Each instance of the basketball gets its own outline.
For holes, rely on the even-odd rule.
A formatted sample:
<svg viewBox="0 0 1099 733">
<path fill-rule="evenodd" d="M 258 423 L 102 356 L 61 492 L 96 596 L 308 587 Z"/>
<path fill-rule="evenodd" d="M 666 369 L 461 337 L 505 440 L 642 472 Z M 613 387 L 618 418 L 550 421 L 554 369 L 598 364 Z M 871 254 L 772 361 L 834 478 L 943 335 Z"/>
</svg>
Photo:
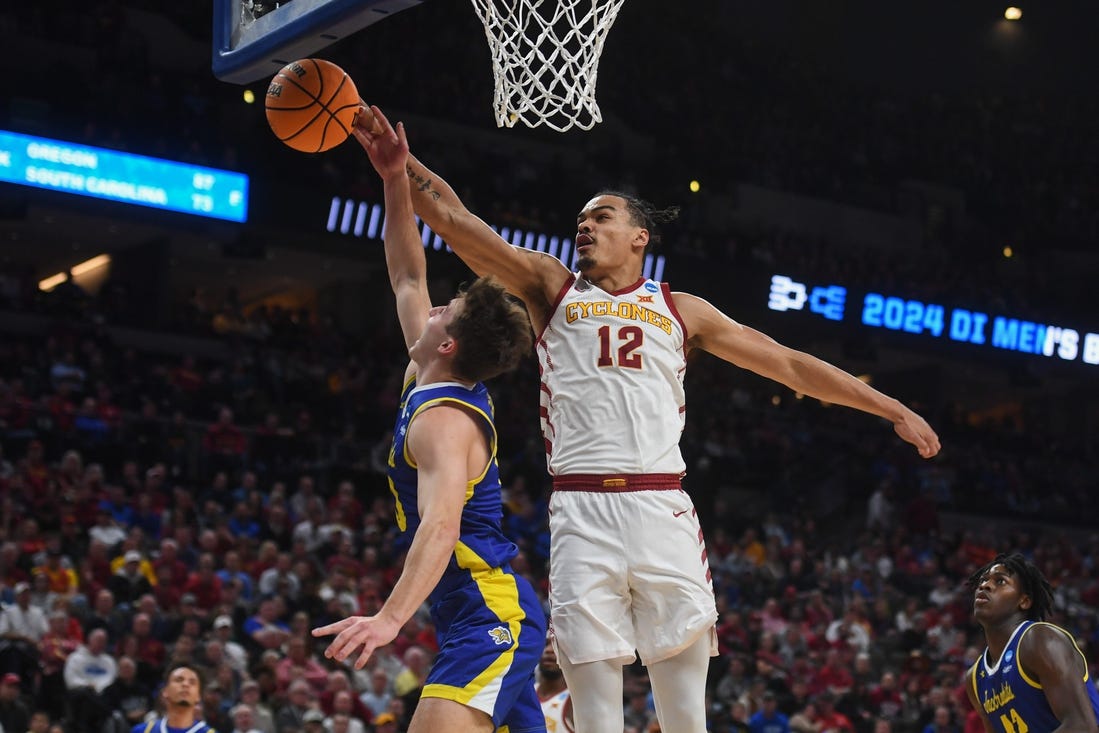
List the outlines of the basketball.
<svg viewBox="0 0 1099 733">
<path fill-rule="evenodd" d="M 349 137 L 361 101 L 354 83 L 342 68 L 324 59 L 309 58 L 292 62 L 283 67 L 272 79 L 266 94 L 266 116 L 270 127 L 278 139 L 295 150 L 310 153 L 318 153 L 331 149 Z"/>
</svg>

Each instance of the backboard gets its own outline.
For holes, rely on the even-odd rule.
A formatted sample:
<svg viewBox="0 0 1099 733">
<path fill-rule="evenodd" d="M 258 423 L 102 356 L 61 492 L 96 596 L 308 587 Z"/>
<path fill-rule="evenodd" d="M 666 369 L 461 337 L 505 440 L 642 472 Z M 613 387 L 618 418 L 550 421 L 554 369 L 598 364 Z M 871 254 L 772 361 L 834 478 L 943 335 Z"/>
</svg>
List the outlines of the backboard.
<svg viewBox="0 0 1099 733">
<path fill-rule="evenodd" d="M 301 58 L 307 58 L 323 48 L 392 14 L 419 4 L 423 0 L 214 0 L 212 67 L 215 76 L 222 81 L 245 84 L 272 76 L 285 64 Z"/>
</svg>

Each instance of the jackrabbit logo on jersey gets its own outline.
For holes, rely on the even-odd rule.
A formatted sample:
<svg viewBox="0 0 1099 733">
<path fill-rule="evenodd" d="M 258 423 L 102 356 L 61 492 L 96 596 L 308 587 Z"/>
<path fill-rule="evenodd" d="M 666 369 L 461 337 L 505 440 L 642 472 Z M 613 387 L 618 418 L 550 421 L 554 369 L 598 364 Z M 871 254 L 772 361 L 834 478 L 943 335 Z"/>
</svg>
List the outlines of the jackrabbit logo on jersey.
<svg viewBox="0 0 1099 733">
<path fill-rule="evenodd" d="M 510 630 L 502 626 L 498 626 L 488 631 L 489 636 L 491 637 L 496 645 L 510 645 L 513 643 L 513 639 Z"/>
</svg>

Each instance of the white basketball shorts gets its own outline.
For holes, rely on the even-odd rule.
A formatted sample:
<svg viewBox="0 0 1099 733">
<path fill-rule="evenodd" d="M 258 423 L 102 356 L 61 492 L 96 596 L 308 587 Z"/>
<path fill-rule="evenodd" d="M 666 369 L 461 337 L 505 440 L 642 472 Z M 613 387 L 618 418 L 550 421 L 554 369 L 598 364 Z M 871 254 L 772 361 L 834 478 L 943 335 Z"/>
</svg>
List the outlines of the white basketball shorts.
<svg viewBox="0 0 1099 733">
<path fill-rule="evenodd" d="M 701 528 L 691 499 L 682 489 L 611 492 L 555 489 L 550 499 L 551 560 L 550 597 L 552 628 L 558 645 L 574 664 L 613 659 L 632 663 L 636 651 L 646 665 L 669 658 L 691 645 L 705 632 L 711 635 L 712 654 L 716 654 L 716 606 Z"/>
</svg>

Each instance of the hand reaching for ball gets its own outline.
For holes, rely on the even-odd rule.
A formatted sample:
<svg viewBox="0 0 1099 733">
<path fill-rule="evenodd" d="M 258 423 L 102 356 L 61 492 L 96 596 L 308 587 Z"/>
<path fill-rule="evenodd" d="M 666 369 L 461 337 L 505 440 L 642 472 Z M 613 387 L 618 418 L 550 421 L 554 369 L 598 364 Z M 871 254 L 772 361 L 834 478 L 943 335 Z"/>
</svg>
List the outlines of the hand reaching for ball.
<svg viewBox="0 0 1099 733">
<path fill-rule="evenodd" d="M 407 158 L 409 149 L 403 123 L 398 123 L 395 130 L 377 106 L 363 106 L 358 112 L 351 132 L 366 152 L 378 174 L 384 179 L 406 175 Z"/>
<path fill-rule="evenodd" d="M 383 132 L 383 126 L 376 117 L 374 111 L 376 107 L 362 103 L 354 119 L 353 128 L 360 128 L 369 133 L 377 136 Z"/>
</svg>

